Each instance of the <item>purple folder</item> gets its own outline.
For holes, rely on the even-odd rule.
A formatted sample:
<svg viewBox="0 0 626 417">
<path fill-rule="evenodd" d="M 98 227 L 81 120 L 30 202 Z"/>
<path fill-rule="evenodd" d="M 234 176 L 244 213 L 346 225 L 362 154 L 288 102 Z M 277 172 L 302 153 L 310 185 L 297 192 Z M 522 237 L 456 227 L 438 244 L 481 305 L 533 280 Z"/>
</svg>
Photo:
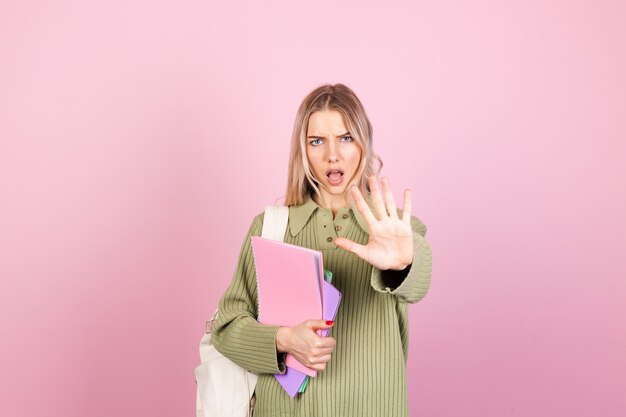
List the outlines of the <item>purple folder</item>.
<svg viewBox="0 0 626 417">
<path fill-rule="evenodd" d="M 326 281 L 323 281 L 324 288 L 323 313 L 323 320 L 334 320 L 342 297 L 341 293 L 331 284 Z M 291 398 L 294 398 L 307 375 L 293 368 L 287 367 L 285 374 L 275 374 L 275 377 Z M 324 329 L 322 332 L 322 336 L 327 336 L 331 329 Z"/>
</svg>

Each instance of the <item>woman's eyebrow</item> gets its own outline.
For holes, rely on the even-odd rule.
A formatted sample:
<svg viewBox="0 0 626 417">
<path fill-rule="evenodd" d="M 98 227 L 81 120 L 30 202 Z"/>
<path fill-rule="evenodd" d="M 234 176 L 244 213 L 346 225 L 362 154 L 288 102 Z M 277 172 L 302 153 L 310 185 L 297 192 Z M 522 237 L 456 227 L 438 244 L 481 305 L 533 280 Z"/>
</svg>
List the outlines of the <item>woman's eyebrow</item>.
<svg viewBox="0 0 626 417">
<path fill-rule="evenodd" d="M 311 135 L 306 137 L 309 138 L 315 138 L 315 139 L 319 138 L 321 139 L 325 138 L 325 136 L 321 136 Z M 345 133 L 340 135 L 336 135 L 336 137 L 339 137 L 350 136 L 350 133 L 348 132 Z"/>
</svg>

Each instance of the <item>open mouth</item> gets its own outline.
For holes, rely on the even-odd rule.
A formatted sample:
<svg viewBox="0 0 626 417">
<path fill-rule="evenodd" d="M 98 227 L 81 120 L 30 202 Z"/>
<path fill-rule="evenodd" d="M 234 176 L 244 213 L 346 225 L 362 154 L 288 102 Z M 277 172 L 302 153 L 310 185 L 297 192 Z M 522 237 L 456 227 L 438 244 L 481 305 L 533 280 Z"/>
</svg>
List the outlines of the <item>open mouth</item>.
<svg viewBox="0 0 626 417">
<path fill-rule="evenodd" d="M 342 182 L 344 174 L 342 170 L 338 169 L 331 169 L 326 172 L 326 177 L 327 177 L 330 184 L 334 186 L 338 185 Z"/>
</svg>

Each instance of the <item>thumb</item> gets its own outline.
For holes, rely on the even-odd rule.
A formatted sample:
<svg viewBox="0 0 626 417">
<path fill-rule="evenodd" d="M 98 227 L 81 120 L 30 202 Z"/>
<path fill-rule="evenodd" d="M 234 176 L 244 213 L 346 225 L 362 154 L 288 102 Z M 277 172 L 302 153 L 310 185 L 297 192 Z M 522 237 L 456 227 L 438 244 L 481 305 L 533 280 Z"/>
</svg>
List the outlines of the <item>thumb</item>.
<svg viewBox="0 0 626 417">
<path fill-rule="evenodd" d="M 322 329 L 327 329 L 331 328 L 334 322 L 329 320 L 309 320 L 305 322 L 307 327 L 311 329 L 311 330 Z"/>
<path fill-rule="evenodd" d="M 336 245 L 346 250 L 351 252 L 364 259 L 366 255 L 366 247 L 350 240 L 342 237 L 338 237 L 333 241 Z"/>
</svg>

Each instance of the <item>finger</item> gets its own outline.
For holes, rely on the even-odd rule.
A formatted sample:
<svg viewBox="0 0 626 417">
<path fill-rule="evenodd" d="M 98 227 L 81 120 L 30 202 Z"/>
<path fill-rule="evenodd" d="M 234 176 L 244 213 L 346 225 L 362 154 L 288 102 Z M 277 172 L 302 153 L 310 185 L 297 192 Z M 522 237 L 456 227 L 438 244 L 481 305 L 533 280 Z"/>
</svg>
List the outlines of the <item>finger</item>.
<svg viewBox="0 0 626 417">
<path fill-rule="evenodd" d="M 329 362 L 331 358 L 331 353 L 323 353 L 325 354 L 320 354 L 314 359 L 314 363 L 320 364 Z"/>
<path fill-rule="evenodd" d="M 318 346 L 315 350 L 316 353 L 319 357 L 319 355 L 330 354 L 332 353 L 334 349 L 334 345 L 331 345 L 327 344 L 323 346 Z M 324 339 L 328 339 L 326 338 L 321 338 Z"/>
<path fill-rule="evenodd" d="M 403 208 L 402 221 L 410 225 L 412 204 L 411 197 L 411 192 L 408 188 L 404 193 L 404 203 Z"/>
<path fill-rule="evenodd" d="M 309 353 L 308 361 L 312 364 L 319 364 L 328 362 L 331 358 L 331 353 L 316 351 Z"/>
<path fill-rule="evenodd" d="M 376 211 L 378 219 L 381 220 L 387 217 L 387 213 L 381 192 L 376 177 L 372 174 L 369 179 L 370 190 L 374 207 Z"/>
<path fill-rule="evenodd" d="M 336 345 L 336 341 L 333 337 L 329 336 L 325 336 L 327 337 L 318 337 L 315 341 L 315 345 L 318 349 L 323 350 L 328 350 L 328 353 L 332 351 Z"/>
<path fill-rule="evenodd" d="M 317 371 L 324 371 L 326 368 L 326 362 L 315 364 L 309 367 Z M 330 360 L 329 358 L 328 360 Z"/>
<path fill-rule="evenodd" d="M 361 258 L 367 261 L 367 250 L 366 246 L 361 245 L 348 239 L 339 237 L 334 240 L 335 244 L 340 247 L 355 254 Z"/>
<path fill-rule="evenodd" d="M 331 340 L 330 337 L 324 337 L 325 341 L 325 345 L 319 348 L 321 353 L 331 354 L 334 350 L 336 345 L 335 344 L 334 340 Z"/>
<path fill-rule="evenodd" d="M 382 180 L 382 189 L 384 194 L 385 202 L 388 211 L 390 216 L 395 219 L 398 219 L 397 209 L 393 195 L 391 191 L 388 178 L 384 177 Z"/>
<path fill-rule="evenodd" d="M 377 220 L 374 216 L 366 202 L 357 186 L 352 186 L 351 191 L 352 196 L 355 202 L 357 208 L 368 226 L 370 230 Z"/>
</svg>

